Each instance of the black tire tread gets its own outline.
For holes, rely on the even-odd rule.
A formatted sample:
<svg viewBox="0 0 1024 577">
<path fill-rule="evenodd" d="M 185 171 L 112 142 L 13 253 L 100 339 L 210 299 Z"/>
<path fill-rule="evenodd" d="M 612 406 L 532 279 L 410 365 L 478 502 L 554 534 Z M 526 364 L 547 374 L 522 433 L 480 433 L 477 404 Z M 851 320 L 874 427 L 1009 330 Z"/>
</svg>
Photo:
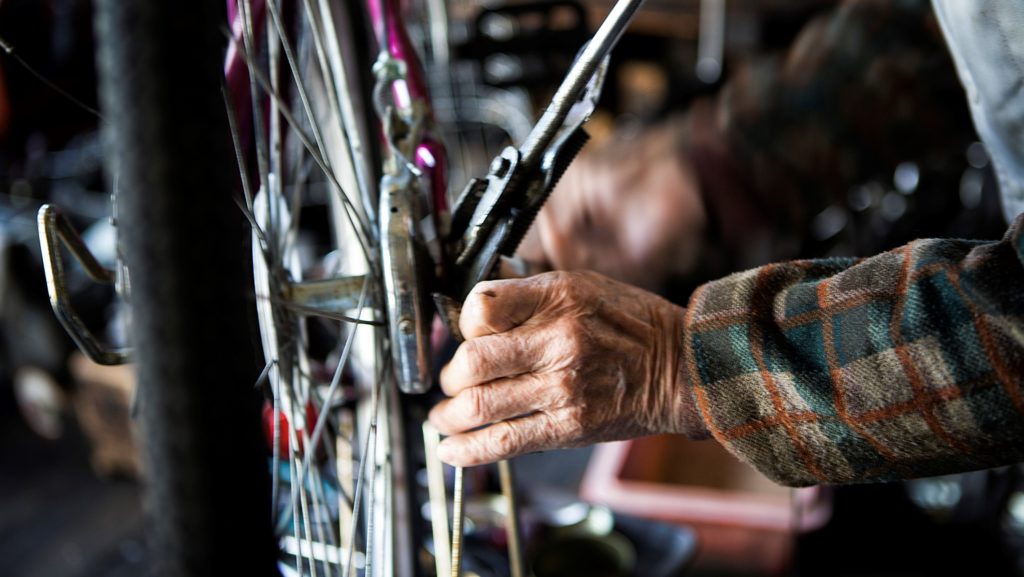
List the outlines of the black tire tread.
<svg viewBox="0 0 1024 577">
<path fill-rule="evenodd" d="M 224 3 L 215 1 L 98 0 L 96 22 L 101 95 L 110 170 L 118 191 L 118 228 L 130 272 L 133 327 L 147 483 L 147 506 L 151 521 L 150 541 L 158 575 L 277 575 L 270 519 L 268 472 L 259 424 L 260 397 L 252 386 L 259 371 L 249 332 L 252 305 L 247 230 L 233 199 L 237 180 L 220 89 L 224 49 Z"/>
</svg>

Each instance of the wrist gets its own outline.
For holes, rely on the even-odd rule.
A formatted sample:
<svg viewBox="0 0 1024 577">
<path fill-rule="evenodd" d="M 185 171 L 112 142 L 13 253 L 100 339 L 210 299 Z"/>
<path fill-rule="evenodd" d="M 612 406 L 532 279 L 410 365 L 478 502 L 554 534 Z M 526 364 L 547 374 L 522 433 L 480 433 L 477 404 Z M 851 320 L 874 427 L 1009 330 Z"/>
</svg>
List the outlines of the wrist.
<svg viewBox="0 0 1024 577">
<path fill-rule="evenodd" d="M 710 434 L 704 422 L 698 407 L 694 387 L 689 375 L 689 368 L 685 354 L 686 334 L 685 325 L 686 309 L 679 307 L 675 307 L 674 333 L 671 368 L 669 375 L 671 380 L 670 389 L 673 393 L 673 401 L 671 411 L 672 433 L 681 434 L 692 440 L 700 440 L 709 438 Z"/>
</svg>

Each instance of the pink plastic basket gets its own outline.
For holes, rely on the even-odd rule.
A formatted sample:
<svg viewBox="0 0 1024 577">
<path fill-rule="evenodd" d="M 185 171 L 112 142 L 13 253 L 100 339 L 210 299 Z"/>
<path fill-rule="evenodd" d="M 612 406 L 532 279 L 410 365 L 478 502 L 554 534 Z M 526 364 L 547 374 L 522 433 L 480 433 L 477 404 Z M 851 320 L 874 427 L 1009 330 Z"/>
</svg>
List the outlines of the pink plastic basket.
<svg viewBox="0 0 1024 577">
<path fill-rule="evenodd" d="M 694 442 L 678 436 L 654 436 L 631 441 L 605 444 L 597 447 L 583 479 L 580 496 L 589 501 L 604 504 L 616 511 L 636 516 L 692 526 L 697 530 L 700 550 L 695 565 L 769 575 L 780 574 L 789 567 L 794 539 L 797 533 L 821 528 L 831 516 L 831 500 L 827 489 L 819 487 L 792 489 L 779 486 L 734 457 L 714 441 Z"/>
</svg>

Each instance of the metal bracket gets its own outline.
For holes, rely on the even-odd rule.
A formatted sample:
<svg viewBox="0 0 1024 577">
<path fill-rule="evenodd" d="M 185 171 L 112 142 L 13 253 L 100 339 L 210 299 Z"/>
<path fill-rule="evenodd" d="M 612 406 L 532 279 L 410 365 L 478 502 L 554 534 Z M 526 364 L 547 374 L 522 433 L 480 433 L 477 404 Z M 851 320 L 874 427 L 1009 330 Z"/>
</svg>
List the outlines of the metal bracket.
<svg viewBox="0 0 1024 577">
<path fill-rule="evenodd" d="M 114 285 L 117 279 L 116 272 L 105 268 L 97 261 L 69 221 L 56 207 L 47 204 L 41 207 L 37 217 L 40 241 L 48 292 L 52 308 L 61 324 L 83 353 L 96 363 L 104 365 L 117 365 L 130 362 L 130 349 L 110 349 L 101 344 L 85 325 L 72 307 L 66 282 L 64 265 L 59 247 L 62 242 L 80 264 L 91 279 L 102 284 Z"/>
<path fill-rule="evenodd" d="M 425 302 L 428 297 L 423 282 L 427 279 L 422 267 L 428 260 L 425 247 L 417 246 L 419 236 L 417 229 L 419 221 L 415 205 L 415 183 L 413 175 L 406 170 L 398 176 L 386 175 L 382 179 L 380 205 L 380 237 L 388 321 L 391 340 L 391 352 L 396 366 L 399 388 L 406 393 L 424 393 L 431 384 L 430 328 L 433 315 Z"/>
</svg>

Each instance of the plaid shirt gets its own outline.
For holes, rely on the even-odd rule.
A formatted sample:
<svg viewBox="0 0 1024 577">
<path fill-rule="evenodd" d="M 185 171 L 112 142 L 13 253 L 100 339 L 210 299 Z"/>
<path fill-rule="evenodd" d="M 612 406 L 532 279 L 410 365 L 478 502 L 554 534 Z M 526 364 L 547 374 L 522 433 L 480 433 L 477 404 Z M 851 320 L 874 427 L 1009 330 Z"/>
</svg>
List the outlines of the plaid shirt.
<svg viewBox="0 0 1024 577">
<path fill-rule="evenodd" d="M 776 481 L 788 485 L 881 481 L 965 471 L 1024 461 L 1024 217 L 1019 216 L 1001 241 L 919 240 L 872 258 L 798 261 L 761 267 L 701 286 L 691 297 L 685 324 L 685 355 L 696 404 L 711 434 L 728 449 Z"/>
<path fill-rule="evenodd" d="M 868 259 L 851 258 L 797 261 L 754 268 L 699 287 L 690 298 L 685 329 L 686 366 L 697 406 L 710 433 L 729 450 L 775 480 L 786 485 L 880 481 L 964 471 L 1024 461 L 1024 215 L 999 242 L 920 240 Z M 898 162 L 912 158 L 924 166 L 951 166 L 943 151 L 959 151 L 973 138 L 962 91 L 928 1 L 846 0 L 805 28 L 785 58 L 765 59 L 740 67 L 717 98 L 697 105 L 689 116 L 687 151 L 700 176 L 715 236 L 709 245 L 732 255 L 724 261 L 735 270 L 815 251 L 805 243 L 811 217 L 830 204 L 845 205 L 844 195 L 855 183 L 890 173 Z M 758 230 L 770 230 L 772 248 L 752 250 L 749 238 Z M 940 199 L 922 197 L 919 210 Z"/>
</svg>

